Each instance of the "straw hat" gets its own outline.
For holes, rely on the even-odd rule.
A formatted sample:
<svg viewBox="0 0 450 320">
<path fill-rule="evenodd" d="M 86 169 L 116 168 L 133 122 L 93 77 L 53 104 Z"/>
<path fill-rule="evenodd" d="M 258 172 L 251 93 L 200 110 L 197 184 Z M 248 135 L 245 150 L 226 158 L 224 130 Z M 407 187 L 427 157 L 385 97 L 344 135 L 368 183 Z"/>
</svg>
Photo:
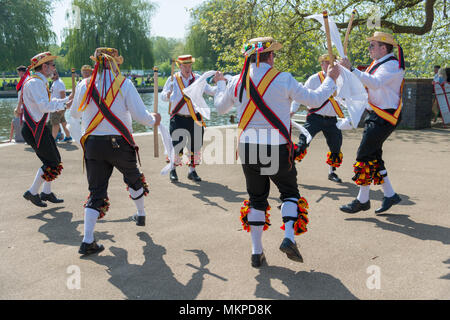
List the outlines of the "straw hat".
<svg viewBox="0 0 450 320">
<path fill-rule="evenodd" d="M 376 31 L 372 37 L 367 38 L 367 41 L 376 41 L 385 43 L 390 44 L 394 46 L 398 46 L 398 44 L 395 40 L 392 34 L 388 34 L 390 33 Z"/>
<path fill-rule="evenodd" d="M 93 71 L 92 67 L 89 65 L 84 65 L 81 67 L 81 71 Z"/>
<path fill-rule="evenodd" d="M 175 60 L 177 64 L 191 64 L 195 62 L 195 58 L 194 58 L 190 55 L 181 55 Z"/>
<path fill-rule="evenodd" d="M 31 61 L 30 69 L 34 69 L 39 66 L 50 61 L 56 60 L 55 59 L 59 56 L 55 56 L 53 55 L 49 52 L 46 52 L 38 54 L 29 60 Z"/>
<path fill-rule="evenodd" d="M 280 50 L 283 47 L 281 43 L 278 42 L 271 37 L 257 37 L 259 38 L 254 38 L 249 40 L 248 44 L 245 45 L 242 51 L 243 55 L 250 55 L 254 53 L 254 50 L 250 50 L 253 48 L 253 49 L 262 47 L 264 49 L 258 52 L 261 53 Z"/>
<path fill-rule="evenodd" d="M 117 64 L 121 65 L 123 62 L 123 57 L 118 55 L 118 50 L 114 48 L 101 47 L 96 49 L 94 55 L 89 57 L 94 61 L 96 62 L 100 62 L 101 59 L 104 54 L 108 55 L 114 58 Z"/>
<path fill-rule="evenodd" d="M 330 59 L 329 54 L 324 54 L 320 56 L 319 57 L 318 59 L 319 63 L 320 63 L 324 61 L 328 61 L 329 63 Z M 333 60 L 336 60 L 336 56 L 335 55 L 331 55 L 333 56 Z"/>
</svg>

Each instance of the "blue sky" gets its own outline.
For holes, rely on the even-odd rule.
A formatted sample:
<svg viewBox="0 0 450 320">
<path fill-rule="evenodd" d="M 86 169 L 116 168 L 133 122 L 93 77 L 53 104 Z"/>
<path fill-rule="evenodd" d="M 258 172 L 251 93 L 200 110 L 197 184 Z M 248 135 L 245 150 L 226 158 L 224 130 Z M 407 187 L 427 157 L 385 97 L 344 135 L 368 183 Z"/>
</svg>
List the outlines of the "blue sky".
<svg viewBox="0 0 450 320">
<path fill-rule="evenodd" d="M 188 10 L 204 2 L 204 0 L 154 0 L 150 2 L 156 3 L 158 7 L 152 19 L 152 27 L 151 32 L 152 36 L 159 36 L 175 38 L 184 38 L 189 22 L 190 16 Z M 58 1 L 53 14 L 53 24 L 52 28 L 58 38 L 58 42 L 60 45 L 61 39 L 60 38 L 63 28 L 68 26 L 65 20 L 65 14 L 71 5 L 71 0 L 64 0 L 59 2 Z"/>
</svg>

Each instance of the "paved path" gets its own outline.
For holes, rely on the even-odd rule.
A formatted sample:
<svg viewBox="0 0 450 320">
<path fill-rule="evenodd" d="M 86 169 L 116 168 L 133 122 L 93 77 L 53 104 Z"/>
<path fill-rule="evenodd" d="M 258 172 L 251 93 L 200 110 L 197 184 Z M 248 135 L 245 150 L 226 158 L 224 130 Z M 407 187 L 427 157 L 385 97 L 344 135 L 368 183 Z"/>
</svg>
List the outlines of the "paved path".
<svg viewBox="0 0 450 320">
<path fill-rule="evenodd" d="M 283 236 L 276 188 L 272 185 L 270 197 L 272 225 L 263 237 L 268 264 L 259 269 L 250 267 L 250 235 L 241 229 L 239 210 L 243 200 L 247 199 L 244 178 L 239 165 L 203 165 L 197 170 L 204 181 L 198 184 L 187 180 L 187 167 L 177 171 L 181 182 L 175 186 L 158 173 L 164 165 L 163 158 L 153 158 L 153 137 L 141 136 L 136 138 L 141 150 L 142 169 L 149 181 L 151 192 L 146 199 L 147 227 L 138 227 L 129 220 L 135 209 L 119 173 L 114 172 L 109 189 L 111 208 L 107 215 L 96 227 L 96 237 L 107 249 L 97 256 L 81 259 L 77 251 L 82 239 L 83 225 L 83 204 L 88 194 L 86 178 L 82 171 L 81 152 L 77 144 L 60 144 L 65 170 L 52 189 L 66 201 L 61 205 L 50 205 L 43 210 L 24 200 L 22 195 L 29 186 L 40 163 L 30 148 L 24 144 L 0 146 L 1 181 L 0 236 L 0 299 L 450 299 L 450 210 L 449 189 L 450 129 L 434 129 L 415 131 L 396 131 L 385 144 L 385 159 L 393 185 L 403 201 L 384 215 L 375 215 L 374 210 L 380 205 L 383 194 L 379 186 L 371 191 L 372 210 L 351 215 L 340 212 L 338 207 L 354 199 L 358 190 L 352 180 L 352 166 L 362 130 L 344 133 L 344 164 L 337 170 L 344 182 L 337 184 L 327 180 L 325 139 L 320 133 L 312 143 L 306 158 L 298 166 L 300 192 L 310 203 L 310 217 L 309 232 L 297 238 L 305 263 L 300 264 L 290 261 L 278 249 Z M 379 284 L 373 281 L 375 274 L 380 274 L 379 289 L 368 289 Z M 76 274 L 80 274 L 80 289 L 76 289 Z M 211 152 L 213 144 L 205 142 L 206 151 Z"/>
</svg>

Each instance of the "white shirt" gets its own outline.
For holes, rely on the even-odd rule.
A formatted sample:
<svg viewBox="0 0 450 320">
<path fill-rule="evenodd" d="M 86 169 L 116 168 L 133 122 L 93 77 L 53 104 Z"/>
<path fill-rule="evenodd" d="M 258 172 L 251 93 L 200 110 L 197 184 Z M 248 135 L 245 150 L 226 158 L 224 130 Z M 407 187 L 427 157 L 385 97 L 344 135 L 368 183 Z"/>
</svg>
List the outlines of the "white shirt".
<svg viewBox="0 0 450 320">
<path fill-rule="evenodd" d="M 275 78 L 266 91 L 263 98 L 267 105 L 278 117 L 282 121 L 286 128 L 290 129 L 290 107 L 293 100 L 314 107 L 319 107 L 336 89 L 336 84 L 331 78 L 327 77 L 319 88 L 315 90 L 308 89 L 296 80 L 290 73 L 282 72 Z M 245 143 L 271 144 L 274 145 L 287 143 L 286 139 L 279 134 L 264 117 L 258 109 L 241 136 L 240 142 Z M 236 75 L 226 84 L 224 80 L 217 83 L 217 91 L 214 100 L 214 105 L 219 113 L 223 114 L 231 110 L 234 104 L 237 103 L 237 116 L 240 120 L 248 101 L 245 91 L 242 97 L 242 103 L 239 103 L 239 86 L 237 98 L 234 95 L 235 88 L 239 79 L 239 75 Z M 263 63 L 257 68 L 256 63 L 252 63 L 249 70 L 251 79 L 257 87 L 262 78 L 271 67 L 268 63 Z"/>
<path fill-rule="evenodd" d="M 59 77 L 58 79 L 54 81 L 52 85 L 50 90 L 51 92 L 51 98 L 60 98 L 61 96 L 61 91 L 63 91 L 65 97 L 66 89 L 66 88 L 63 82 Z"/>
<path fill-rule="evenodd" d="M 179 86 L 174 73 L 173 80 L 169 77 L 166 82 L 161 93 L 161 97 L 163 101 L 169 101 L 168 93 L 172 91 L 170 98 L 171 106 L 172 110 L 181 99 L 184 96 Z M 216 92 L 216 87 L 213 87 L 207 84 L 204 92 L 209 95 L 214 96 Z M 189 82 L 192 78 L 192 73 L 187 80 L 181 75 L 181 71 L 176 73 L 180 76 L 185 88 L 188 87 Z M 178 113 L 182 115 L 190 115 L 189 110 L 185 103 Z M 200 76 L 200 74 L 196 73 L 194 75 L 197 80 Z"/>
<path fill-rule="evenodd" d="M 400 87 L 403 80 L 405 71 L 399 67 L 398 61 L 392 60 L 383 64 L 371 75 L 367 72 L 362 72 L 355 68 L 353 72 L 368 89 L 368 98 L 369 102 L 382 109 L 397 109 L 400 98 Z M 375 60 L 373 66 L 393 56 L 393 53 L 390 53 L 378 60 Z M 371 106 L 367 106 L 366 110 L 372 110 Z"/>
<path fill-rule="evenodd" d="M 133 132 L 132 125 L 132 119 L 146 126 L 151 126 L 155 123 L 155 119 L 147 110 L 139 94 L 133 84 L 129 79 L 126 78 L 110 109 L 113 114 L 122 121 L 131 134 Z M 81 118 L 82 133 L 84 134 L 91 121 L 99 110 L 96 104 L 91 100 L 84 111 L 78 111 L 78 108 L 83 98 L 88 86 L 90 78 L 81 80 L 76 88 L 76 90 L 73 104 L 70 110 L 70 115 L 77 119 Z M 104 118 L 97 127 L 93 130 L 92 135 L 120 135 L 120 133 Z M 103 86 L 102 74 L 99 71 L 95 84 L 100 94 Z M 111 85 L 109 70 L 106 71 L 106 92 Z M 112 74 L 111 79 L 114 81 Z"/>
<path fill-rule="evenodd" d="M 304 86 L 307 88 L 315 90 L 315 89 L 319 88 L 321 84 L 319 76 L 319 74 L 317 73 L 309 77 Z M 316 112 L 315 113 L 320 115 L 327 116 L 337 116 L 337 115 L 330 101 L 328 101 L 323 108 Z M 295 112 L 299 109 L 300 103 L 293 101 L 291 107 L 291 112 Z M 318 107 L 307 106 L 308 109 L 313 109 Z M 325 75 L 326 78 L 326 72 L 324 75 Z"/>
<path fill-rule="evenodd" d="M 42 73 L 38 72 L 35 74 L 40 78 L 31 78 L 24 84 L 23 89 L 23 98 L 24 104 L 34 121 L 38 122 L 42 118 L 45 113 L 49 113 L 65 109 L 65 104 L 68 100 L 68 97 L 61 99 L 51 99 L 49 102 L 49 98 L 47 88 L 48 83 L 46 77 Z"/>
</svg>

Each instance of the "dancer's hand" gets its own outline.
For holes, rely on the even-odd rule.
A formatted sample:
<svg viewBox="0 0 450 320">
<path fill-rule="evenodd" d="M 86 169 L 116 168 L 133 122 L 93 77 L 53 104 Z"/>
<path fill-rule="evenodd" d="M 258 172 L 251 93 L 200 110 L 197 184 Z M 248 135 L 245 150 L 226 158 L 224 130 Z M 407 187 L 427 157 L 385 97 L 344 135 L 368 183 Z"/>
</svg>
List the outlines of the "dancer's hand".
<svg viewBox="0 0 450 320">
<path fill-rule="evenodd" d="M 151 113 L 151 114 L 155 119 L 155 121 L 154 126 L 158 126 L 160 124 L 161 120 L 161 115 L 158 113 Z"/>
</svg>

